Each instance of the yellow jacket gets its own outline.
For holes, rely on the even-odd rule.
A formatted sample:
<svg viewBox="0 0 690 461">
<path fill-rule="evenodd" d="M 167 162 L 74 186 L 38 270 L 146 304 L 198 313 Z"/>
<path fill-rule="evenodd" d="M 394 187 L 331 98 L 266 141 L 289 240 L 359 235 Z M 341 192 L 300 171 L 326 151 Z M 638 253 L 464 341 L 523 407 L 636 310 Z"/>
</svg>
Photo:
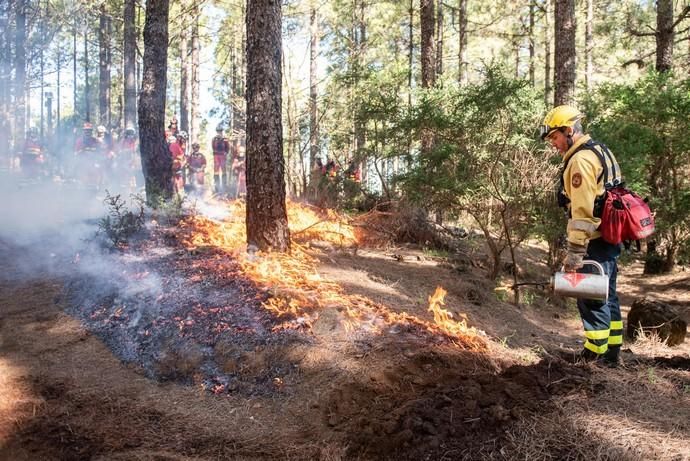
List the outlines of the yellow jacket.
<svg viewBox="0 0 690 461">
<path fill-rule="evenodd" d="M 590 135 L 582 135 L 564 155 L 563 160 L 566 165 L 562 175 L 564 194 L 570 201 L 568 208 L 570 213 L 567 229 L 567 237 L 569 242 L 586 246 L 590 240 L 600 238 L 600 232 L 597 230 L 601 222 L 600 218 L 594 216 L 594 210 L 595 200 L 604 194 L 606 181 L 602 161 L 594 150 L 595 148 L 605 161 L 609 172 L 608 183 L 621 182 L 621 175 L 619 166 L 614 156 L 600 145 L 594 144 L 584 147 L 582 145 L 591 141 Z"/>
</svg>

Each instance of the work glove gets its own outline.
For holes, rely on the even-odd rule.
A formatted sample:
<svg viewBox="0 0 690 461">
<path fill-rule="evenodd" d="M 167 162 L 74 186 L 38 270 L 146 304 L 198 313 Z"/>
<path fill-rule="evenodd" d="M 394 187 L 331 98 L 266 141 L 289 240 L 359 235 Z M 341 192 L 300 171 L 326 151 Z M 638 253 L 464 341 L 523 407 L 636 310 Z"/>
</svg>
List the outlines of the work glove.
<svg viewBox="0 0 690 461">
<path fill-rule="evenodd" d="M 567 248 L 567 254 L 564 261 L 564 272 L 575 272 L 583 266 L 583 259 L 586 254 L 587 249 L 585 245 L 579 245 L 568 241 Z"/>
</svg>

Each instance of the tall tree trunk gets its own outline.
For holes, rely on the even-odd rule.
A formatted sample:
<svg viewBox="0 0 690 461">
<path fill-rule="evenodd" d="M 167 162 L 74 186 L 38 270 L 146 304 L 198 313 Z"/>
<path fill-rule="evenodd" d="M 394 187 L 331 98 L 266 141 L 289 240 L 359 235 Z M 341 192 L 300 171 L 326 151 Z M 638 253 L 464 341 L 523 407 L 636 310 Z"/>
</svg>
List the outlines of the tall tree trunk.
<svg viewBox="0 0 690 461">
<path fill-rule="evenodd" d="M 467 6 L 468 0 L 458 0 L 458 26 L 459 30 L 458 45 L 459 43 L 458 52 L 458 81 L 461 85 L 467 82 L 467 59 L 466 55 L 467 45 L 467 26 L 468 22 L 467 13 Z"/>
<path fill-rule="evenodd" d="M 141 90 L 142 83 L 142 79 L 143 57 L 139 51 L 135 55 L 136 79 L 135 83 L 135 87 L 138 95 Z M 142 32 L 141 19 L 142 13 L 142 9 L 141 5 L 137 10 L 136 15 L 136 32 L 137 38 Z M 137 118 L 138 116 L 138 104 L 137 106 Z"/>
<path fill-rule="evenodd" d="M 358 86 L 362 70 L 366 65 L 367 40 L 366 11 L 366 4 L 364 0 L 360 0 L 359 6 L 358 31 L 358 37 L 356 40 L 357 47 L 356 54 L 356 69 L 355 85 Z M 364 121 L 358 116 L 355 123 L 355 139 L 356 145 L 355 150 L 361 159 L 366 145 L 366 134 Z"/>
<path fill-rule="evenodd" d="M 100 124 L 110 128 L 111 122 L 111 96 L 110 92 L 111 84 L 110 51 L 110 37 L 108 28 L 109 18 L 107 14 L 105 3 L 102 3 L 100 9 L 98 39 L 99 41 L 99 114 Z"/>
<path fill-rule="evenodd" d="M 238 76 L 237 53 L 236 38 L 233 38 L 231 48 L 231 89 L 230 94 L 231 116 L 231 128 L 234 133 L 238 128 L 238 109 L 237 96 Z M 236 37 L 235 32 L 232 36 Z"/>
<path fill-rule="evenodd" d="M 309 159 L 310 171 L 313 170 L 316 159 L 319 155 L 319 135 L 317 99 L 318 95 L 317 78 L 317 60 L 319 49 L 319 28 L 317 12 L 313 0 L 310 12 L 310 33 L 311 37 L 310 48 L 310 73 L 309 77 L 310 81 L 310 157 Z"/>
<path fill-rule="evenodd" d="M 443 4 L 443 0 L 438 0 L 437 23 L 437 36 L 436 59 L 436 78 L 439 78 L 443 73 L 443 37 L 444 31 Z"/>
<path fill-rule="evenodd" d="M 191 117 L 190 126 L 190 141 L 195 142 L 198 140 L 200 128 L 199 106 L 200 92 L 200 53 L 199 30 L 199 17 L 200 17 L 198 4 L 196 2 L 192 11 L 193 17 L 191 43 L 191 96 L 190 113 Z"/>
<path fill-rule="evenodd" d="M 56 69 L 56 132 L 60 137 L 61 133 L 61 68 L 62 52 L 59 46 L 57 50 Z"/>
<path fill-rule="evenodd" d="M 421 47 L 421 61 L 422 87 L 426 89 L 433 87 L 435 83 L 435 60 L 434 39 L 435 23 L 434 4 L 435 0 L 421 0 L 420 7 Z M 423 156 L 427 156 L 431 153 L 434 143 L 434 132 L 427 126 L 423 126 L 421 132 L 421 152 Z"/>
<path fill-rule="evenodd" d="M 421 36 L 421 61 L 422 83 L 422 88 L 430 88 L 434 86 L 435 82 L 435 45 L 434 41 L 435 23 L 434 4 L 435 0 L 420 0 Z"/>
<path fill-rule="evenodd" d="M 40 41 L 39 57 L 40 89 L 40 137 L 42 141 L 45 139 L 45 125 L 44 121 L 45 115 L 45 93 L 44 89 L 45 85 L 45 58 L 44 54 L 45 40 L 45 20 L 42 6 L 42 2 L 39 1 L 38 5 L 38 9 L 40 25 L 39 29 Z"/>
<path fill-rule="evenodd" d="M 89 78 L 89 64 L 88 41 L 88 27 L 85 27 L 84 34 L 84 54 L 83 58 L 84 74 L 84 80 L 85 88 L 84 92 L 85 106 L 85 116 L 87 121 L 91 121 L 90 89 Z"/>
<path fill-rule="evenodd" d="M 77 88 L 77 80 L 78 82 L 77 73 L 77 37 L 78 33 L 77 28 L 77 20 L 75 16 L 73 27 L 73 43 L 72 58 L 73 70 L 72 68 L 73 76 L 73 111 L 75 115 L 81 113 L 78 107 Z"/>
<path fill-rule="evenodd" d="M 186 16 L 181 15 L 180 34 L 180 99 L 179 114 L 180 130 L 190 132 L 189 121 L 189 111 L 191 87 L 190 70 L 191 70 L 190 61 L 190 55 L 188 47 L 188 34 L 189 28 Z M 181 2 L 181 7 L 184 11 L 188 6 L 187 2 Z"/>
<path fill-rule="evenodd" d="M 282 72 L 281 67 L 282 38 L 281 33 L 281 0 L 248 0 L 246 20 L 247 52 L 247 139 L 246 143 L 247 173 L 247 242 L 261 250 L 287 251 L 290 246 L 290 235 L 288 227 L 285 198 L 285 188 L 281 109 Z"/>
<path fill-rule="evenodd" d="M 575 41 L 576 31 L 575 8 L 575 0 L 558 0 L 555 4 L 555 82 L 556 83 L 554 101 L 555 105 L 569 104 L 573 102 L 575 94 L 576 64 L 576 56 Z"/>
<path fill-rule="evenodd" d="M 123 16 L 124 22 L 124 38 L 123 49 L 124 71 L 124 126 L 133 128 L 136 123 L 136 97 L 137 93 L 136 82 L 136 51 L 137 31 L 135 27 L 135 4 L 136 0 L 124 0 L 124 12 Z"/>
<path fill-rule="evenodd" d="M 169 154 L 163 134 L 165 130 L 165 107 L 167 71 L 168 29 L 169 0 L 147 0 L 144 33 L 144 48 L 142 86 L 139 99 L 138 112 L 142 169 L 144 174 L 147 203 L 153 207 L 157 207 L 172 197 L 172 160 Z"/>
<path fill-rule="evenodd" d="M 10 24 L 10 15 L 11 5 L 7 1 L 0 11 L 0 35 L 2 38 L 0 45 L 0 80 L 2 84 L 0 87 L 0 146 L 5 146 L 5 151 L 0 154 L 0 161 L 3 166 L 8 166 L 13 153 L 11 151 L 12 129 L 11 123 L 13 118 L 10 114 L 12 85 L 11 75 L 12 63 L 11 64 L 12 51 L 13 31 Z"/>
<path fill-rule="evenodd" d="M 529 45 L 529 80 L 532 87 L 535 87 L 535 38 L 534 34 L 535 18 L 535 12 L 536 8 L 535 1 L 537 0 L 530 0 L 529 9 L 529 23 L 528 27 Z"/>
<path fill-rule="evenodd" d="M 16 10 L 15 17 L 16 24 L 15 35 L 15 84 L 14 88 L 15 122 L 15 146 L 21 147 L 25 138 L 26 128 L 26 101 L 25 97 L 26 83 L 26 39 L 27 35 L 26 26 L 26 18 L 27 0 L 16 0 L 15 5 Z"/>
<path fill-rule="evenodd" d="M 408 33 L 408 110 L 411 110 L 412 104 L 412 93 L 413 73 L 414 51 L 414 37 L 413 33 L 414 21 L 414 0 L 409 0 L 409 8 L 408 12 L 409 16 Z M 410 142 L 411 144 L 411 137 Z"/>
<path fill-rule="evenodd" d="M 550 23 L 553 12 L 553 0 L 544 0 L 544 43 L 545 55 L 544 78 L 544 100 L 547 107 L 551 104 L 553 100 L 552 93 L 553 89 L 552 70 L 552 55 L 551 51 L 552 39 L 552 30 L 550 26 Z"/>
<path fill-rule="evenodd" d="M 590 90 L 592 85 L 593 69 L 593 58 L 592 54 L 594 42 L 593 41 L 594 0 L 586 0 L 586 16 L 585 39 L 585 84 L 586 92 Z"/>
<path fill-rule="evenodd" d="M 657 24 L 655 38 L 656 36 L 656 70 L 659 72 L 666 72 L 671 70 L 673 62 L 674 28 L 673 21 L 673 0 L 657 0 Z"/>
</svg>

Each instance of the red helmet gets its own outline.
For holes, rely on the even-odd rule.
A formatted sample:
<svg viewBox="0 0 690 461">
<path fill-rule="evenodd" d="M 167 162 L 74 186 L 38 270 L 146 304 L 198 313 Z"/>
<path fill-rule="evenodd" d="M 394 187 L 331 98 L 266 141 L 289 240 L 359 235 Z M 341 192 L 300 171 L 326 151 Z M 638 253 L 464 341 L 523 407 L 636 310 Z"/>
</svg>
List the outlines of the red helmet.
<svg viewBox="0 0 690 461">
<path fill-rule="evenodd" d="M 83 125 L 83 130 L 86 131 L 92 131 L 93 129 L 93 125 L 91 123 L 87 122 L 86 121 Z"/>
</svg>

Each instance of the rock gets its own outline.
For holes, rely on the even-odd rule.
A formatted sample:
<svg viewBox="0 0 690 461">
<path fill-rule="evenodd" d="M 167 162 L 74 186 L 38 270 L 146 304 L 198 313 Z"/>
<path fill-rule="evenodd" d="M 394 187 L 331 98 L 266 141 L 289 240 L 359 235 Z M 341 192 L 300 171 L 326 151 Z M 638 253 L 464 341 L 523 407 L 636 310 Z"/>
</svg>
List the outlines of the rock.
<svg viewBox="0 0 690 461">
<path fill-rule="evenodd" d="M 628 316 L 627 336 L 634 339 L 639 335 L 640 325 L 645 333 L 656 332 L 669 346 L 673 346 L 683 343 L 685 338 L 687 327 L 687 323 L 681 319 L 677 311 L 669 305 L 662 302 L 650 300 L 645 298 L 634 301 Z"/>
</svg>

